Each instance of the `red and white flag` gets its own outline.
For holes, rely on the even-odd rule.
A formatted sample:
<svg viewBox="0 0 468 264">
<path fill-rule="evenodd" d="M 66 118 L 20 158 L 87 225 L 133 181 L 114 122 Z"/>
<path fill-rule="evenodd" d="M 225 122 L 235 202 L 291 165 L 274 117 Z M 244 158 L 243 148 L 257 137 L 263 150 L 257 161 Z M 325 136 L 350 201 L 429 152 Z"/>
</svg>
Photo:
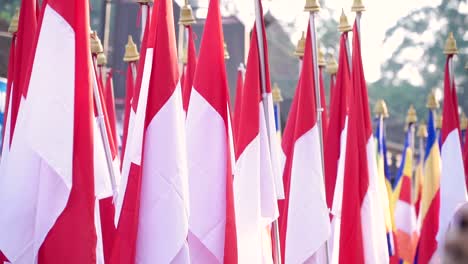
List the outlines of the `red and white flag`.
<svg viewBox="0 0 468 264">
<path fill-rule="evenodd" d="M 114 94 L 113 77 L 113 71 L 111 68 L 107 74 L 106 83 L 106 84 L 104 88 L 104 98 L 110 124 L 111 132 L 115 146 L 118 150 L 119 141 L 120 141 L 118 136 L 117 129 L 116 113 L 115 106 L 115 98 Z"/>
<path fill-rule="evenodd" d="M 236 148 L 236 163 L 234 181 L 234 195 L 236 216 L 238 259 L 239 263 L 272 263 L 272 248 L 270 228 L 272 223 L 278 218 L 277 195 L 275 183 L 275 171 L 272 163 L 277 162 L 279 167 L 279 159 L 272 159 L 270 148 L 268 124 L 265 113 L 273 113 L 273 105 L 262 99 L 262 74 L 266 80 L 270 80 L 269 75 L 266 42 L 261 39 L 263 43 L 259 44 L 259 36 L 265 36 L 263 17 L 259 16 L 261 28 L 255 27 L 252 34 L 244 86 L 236 102 L 235 130 L 237 127 L 235 144 Z M 271 98 L 271 89 L 269 81 L 265 83 L 266 95 Z M 278 146 L 277 137 L 272 135 L 273 139 L 272 143 Z M 242 78 L 242 72 L 239 70 L 239 77 Z M 258 33 L 259 28 L 262 32 Z"/>
<path fill-rule="evenodd" d="M 181 81 L 182 82 L 183 102 L 183 108 L 185 112 L 187 112 L 189 104 L 193 83 L 197 62 L 197 58 L 194 40 L 194 34 L 191 25 L 187 26 L 188 38 L 187 60 L 187 64 L 185 66 L 184 74 Z"/>
<path fill-rule="evenodd" d="M 124 108 L 123 129 L 122 137 L 121 158 L 121 167 L 123 163 L 124 152 L 125 154 L 126 145 L 128 137 L 129 124 L 131 108 L 132 101 L 133 97 L 135 82 L 135 75 L 134 70 L 136 67 L 136 62 L 130 62 L 127 66 L 126 81 L 126 85 L 125 104 Z M 133 115 L 134 117 L 134 112 Z"/>
<path fill-rule="evenodd" d="M 232 138 L 229 102 L 229 95 L 224 60 L 224 44 L 219 0 L 211 0 L 209 6 L 196 70 L 187 113 L 186 125 L 190 195 L 190 203 L 189 244 L 192 263 L 237 263 L 237 243 L 232 180 L 233 181 L 234 152 Z"/>
<path fill-rule="evenodd" d="M 465 180 L 463 158 L 460 136 L 458 112 L 458 104 L 454 79 L 450 73 L 452 70 L 450 64 L 453 55 L 449 55 L 446 59 L 444 85 L 444 98 L 441 137 L 442 145 L 441 149 L 442 169 L 440 181 L 440 201 L 439 228 L 437 237 L 439 251 L 443 246 L 446 233 L 454 214 L 459 207 L 468 200 Z"/>
<path fill-rule="evenodd" d="M 0 207 L 3 211 L 0 215 L 0 247 L 12 263 L 96 263 L 95 196 L 93 170 L 93 126 L 92 67 L 89 49 L 89 7 L 87 1 L 71 1 L 45 0 L 38 38 L 33 42 L 34 54 L 29 61 L 30 75 L 21 76 L 26 79 L 24 87 L 29 87 L 27 97 L 23 102 L 19 112 L 6 171 L 1 171 L 0 184 Z"/>
<path fill-rule="evenodd" d="M 325 138 L 324 158 L 325 170 L 325 184 L 328 208 L 331 208 L 331 234 L 329 242 L 329 253 L 331 263 L 338 263 L 338 256 L 340 240 L 339 241 L 341 214 L 341 208 L 343 193 L 344 165 L 346 149 L 346 144 L 348 120 L 348 98 L 351 87 L 350 68 L 346 44 L 348 41 L 348 32 L 343 32 L 340 38 L 339 65 L 336 77 L 336 83 L 330 105 L 330 116 L 328 133 Z"/>
<path fill-rule="evenodd" d="M 185 135 L 185 119 L 182 106 L 182 94 L 180 85 L 177 60 L 172 1 L 164 0 L 158 2 L 158 11 L 153 13 L 148 47 L 146 54 L 145 64 L 152 64 L 145 68 L 132 135 L 127 147 L 127 154 L 124 160 L 123 172 L 130 170 L 124 191 L 118 195 L 123 198 L 111 263 L 190 263 L 187 239 L 189 223 L 188 180 Z"/>
<path fill-rule="evenodd" d="M 240 65 L 237 72 L 236 87 L 235 102 L 234 106 L 233 121 L 233 133 L 234 141 L 236 141 L 238 133 L 239 123 L 239 118 L 241 109 L 242 91 L 242 90 L 244 86 L 244 77 L 245 69 L 242 63 Z"/>
<path fill-rule="evenodd" d="M 279 201 L 280 209 L 280 237 L 283 263 L 303 263 L 313 261 L 320 261 L 319 249 L 323 247 L 330 234 L 330 225 L 329 214 L 326 202 L 321 156 L 315 97 L 315 86 L 313 77 L 312 54 L 312 43 L 309 29 L 306 39 L 306 48 L 300 78 L 283 135 L 282 144 L 283 150 L 286 156 L 286 162 L 283 176 L 285 197 L 284 201 Z"/>
</svg>

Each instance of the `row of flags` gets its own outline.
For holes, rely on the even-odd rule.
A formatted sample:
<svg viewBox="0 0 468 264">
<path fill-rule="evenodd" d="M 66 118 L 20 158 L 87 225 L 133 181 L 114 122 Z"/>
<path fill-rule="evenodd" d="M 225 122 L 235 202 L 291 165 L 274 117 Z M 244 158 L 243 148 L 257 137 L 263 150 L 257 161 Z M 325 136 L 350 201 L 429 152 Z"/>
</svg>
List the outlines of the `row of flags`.
<svg viewBox="0 0 468 264">
<path fill-rule="evenodd" d="M 468 143 L 463 150 L 456 93 L 451 61 L 455 52 L 448 48 L 444 93 L 443 123 L 440 133 L 440 150 L 434 119 L 434 109 L 429 110 L 426 147 L 417 169 L 413 169 L 416 121 L 409 121 L 399 173 L 394 180 L 390 175 L 387 162 L 384 113 L 379 114 L 374 135 L 361 56 L 360 19 L 364 8 L 360 1 L 353 7 L 358 13 L 354 26 L 350 26 L 344 13 L 340 20 L 340 47 L 338 68 L 331 85 L 330 108 L 326 106 L 323 77 L 324 65 L 317 59 L 314 19 L 320 5 L 308 2 L 311 20 L 306 36 L 301 72 L 286 125 L 281 134 L 278 89 L 271 87 L 265 26 L 261 1 L 255 1 L 256 19 L 252 31 L 246 69 L 239 69 L 235 106 L 231 109 L 224 60 L 224 43 L 219 0 L 211 0 L 198 56 L 190 19 L 182 21 L 188 38 L 186 60 L 182 69 L 178 64 L 172 0 L 160 0 L 150 7 L 145 1 L 145 24 L 140 55 L 130 36 L 124 60 L 128 63 L 122 140 L 118 135 L 111 71 L 105 72 L 105 58 L 97 36 L 89 29 L 89 2 L 74 0 L 68 1 L 44 0 L 39 11 L 36 0 L 22 0 L 17 29 L 13 34 L 8 77 L 0 175 L 0 262 L 23 263 L 283 263 L 428 263 L 442 255 L 444 235 L 457 208 L 467 200 L 465 179 L 468 156 Z"/>
</svg>

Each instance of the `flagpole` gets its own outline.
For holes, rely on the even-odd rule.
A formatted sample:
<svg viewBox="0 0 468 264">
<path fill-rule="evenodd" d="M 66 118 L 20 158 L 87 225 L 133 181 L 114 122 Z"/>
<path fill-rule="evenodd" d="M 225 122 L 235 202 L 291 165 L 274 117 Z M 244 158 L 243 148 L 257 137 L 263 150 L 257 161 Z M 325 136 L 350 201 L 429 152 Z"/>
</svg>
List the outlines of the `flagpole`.
<svg viewBox="0 0 468 264">
<path fill-rule="evenodd" d="M 406 119 L 407 129 L 411 130 L 410 131 L 410 145 L 412 152 L 412 160 L 414 157 L 415 151 L 415 125 L 417 121 L 417 114 L 415 109 L 413 105 L 410 105 L 410 106 L 407 113 Z M 412 174 L 411 178 L 413 183 L 414 181 L 415 183 L 415 174 Z"/>
<path fill-rule="evenodd" d="M 454 84 L 454 79 L 453 62 L 453 58 L 457 53 L 458 55 L 458 51 L 455 38 L 454 37 L 453 32 L 450 32 L 444 49 L 444 54 L 448 57 L 449 63 L 449 71 L 450 85 L 450 89 L 454 89 L 455 85 Z"/>
<path fill-rule="evenodd" d="M 188 0 L 185 0 L 184 4 L 181 8 L 180 12 L 179 25 L 179 35 L 178 44 L 179 64 L 179 68 L 182 73 L 184 65 L 188 62 L 184 60 L 184 55 L 186 60 L 188 59 L 188 40 L 189 28 L 191 25 L 197 23 L 193 15 L 192 9 L 190 5 L 188 4 Z M 184 37 L 187 41 L 187 49 L 184 49 Z"/>
<path fill-rule="evenodd" d="M 306 48 L 312 48 L 313 61 L 314 79 L 315 92 L 316 98 L 317 116 L 317 120 L 319 135 L 320 152 L 321 158 L 322 172 L 324 183 L 325 179 L 324 159 L 323 124 L 322 115 L 323 109 L 321 105 L 321 96 L 319 78 L 318 52 L 315 20 L 316 16 L 320 9 L 320 6 L 317 0 L 306 0 L 305 11 L 310 13 L 309 22 L 311 32 L 312 42 L 311 47 Z M 329 263 L 328 240 L 325 243 L 326 259 L 326 263 Z"/>
<path fill-rule="evenodd" d="M 436 122 L 437 117 L 436 113 L 436 109 L 439 108 L 439 104 L 436 99 L 434 90 L 432 90 L 428 95 L 426 107 L 432 112 L 433 118 L 433 123 L 432 125 L 437 128 L 437 120 Z M 439 137 L 437 134 L 437 138 Z M 439 140 L 435 141 L 438 142 L 438 141 Z"/>
<path fill-rule="evenodd" d="M 125 53 L 123 59 L 124 62 L 128 63 L 128 66 L 131 68 L 133 80 L 134 85 L 136 85 L 136 63 L 139 59 L 140 57 L 136 44 L 135 44 L 131 35 L 128 36 L 128 41 L 125 47 Z"/>
<path fill-rule="evenodd" d="M 327 72 L 330 76 L 330 82 L 332 83 L 336 83 L 336 76 L 338 68 L 338 65 L 336 61 L 333 56 L 331 53 L 327 62 L 326 69 Z M 333 91 L 330 91 L 330 95 L 331 93 Z M 333 89 L 333 87 L 330 88 Z"/>
<path fill-rule="evenodd" d="M 149 15 L 150 5 L 153 1 L 154 0 L 139 0 L 137 1 L 140 6 L 141 12 L 141 30 L 140 41 L 142 41 L 144 35 L 146 24 L 147 19 L 149 19 Z"/>
<path fill-rule="evenodd" d="M 418 143 L 419 151 L 419 161 L 420 163 L 424 161 L 424 155 L 425 157 L 424 150 L 425 146 L 424 145 L 424 139 L 427 138 L 427 128 L 426 124 L 422 123 L 420 123 L 418 127 L 417 135 L 419 139 L 419 145 Z M 418 184 L 417 179 L 414 181 L 413 188 L 413 194 L 412 199 L 413 197 L 413 201 L 417 201 L 418 197 L 417 198 L 418 193 L 416 193 L 415 189 L 419 187 L 414 184 Z M 419 172 L 422 173 L 425 171 L 423 170 Z M 422 178 L 424 178 L 424 175 L 421 175 Z"/>
<path fill-rule="evenodd" d="M 266 86 L 266 74 L 264 52 L 264 41 L 262 22 L 261 17 L 262 19 L 263 14 L 262 14 L 259 0 L 255 0 L 255 4 L 256 18 L 255 22 L 257 34 L 257 40 L 259 52 L 260 70 L 261 79 L 262 99 L 267 132 L 268 138 L 268 142 L 270 151 L 270 155 L 272 155 L 271 137 L 269 112 L 268 101 Z M 278 218 L 273 223 L 273 239 L 274 241 L 273 250 L 274 264 L 282 264 L 281 254 L 281 250 Z"/>
<path fill-rule="evenodd" d="M 116 178 L 113 167 L 113 162 L 109 140 L 106 126 L 105 126 L 103 109 L 102 108 L 102 101 L 99 92 L 97 82 L 97 66 L 96 68 L 97 60 L 97 54 L 102 52 L 103 48 L 97 35 L 94 31 L 91 36 L 91 49 L 93 65 L 94 74 L 93 75 L 93 92 L 98 116 L 97 119 L 99 126 L 104 146 L 104 148 L 109 175 L 113 192 L 113 198 L 115 202 L 117 195 L 117 191 Z"/>
<path fill-rule="evenodd" d="M 282 93 L 281 95 L 281 90 L 277 84 L 276 82 L 272 90 L 273 101 L 275 109 L 276 107 L 275 116 L 275 123 L 277 128 L 276 131 L 277 133 L 282 131 L 281 120 L 281 103 L 283 100 Z"/>
</svg>

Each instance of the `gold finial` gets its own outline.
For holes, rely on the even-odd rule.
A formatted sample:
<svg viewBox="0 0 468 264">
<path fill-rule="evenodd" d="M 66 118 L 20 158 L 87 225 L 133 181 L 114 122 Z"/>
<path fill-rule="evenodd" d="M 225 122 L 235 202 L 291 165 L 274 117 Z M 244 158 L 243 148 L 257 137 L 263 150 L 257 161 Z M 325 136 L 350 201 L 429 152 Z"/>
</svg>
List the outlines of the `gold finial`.
<svg viewBox="0 0 468 264">
<path fill-rule="evenodd" d="M 302 35 L 298 42 L 296 49 L 294 53 L 294 55 L 300 58 L 302 58 L 304 56 L 305 48 L 305 44 L 306 40 L 305 37 L 305 33 L 303 30 Z"/>
<path fill-rule="evenodd" d="M 229 52 L 228 51 L 226 42 L 224 42 L 224 58 L 225 60 L 229 60 L 230 58 Z"/>
<path fill-rule="evenodd" d="M 17 8 L 13 17 L 10 23 L 8 30 L 8 32 L 12 34 L 16 33 L 18 29 L 19 13 L 19 8 Z"/>
<path fill-rule="evenodd" d="M 124 62 L 131 62 L 138 61 L 140 56 L 139 55 L 136 44 L 135 44 L 131 35 L 128 36 L 128 41 L 125 47 L 125 53 L 123 59 Z"/>
<path fill-rule="evenodd" d="M 362 2 L 362 0 L 354 0 L 352 7 L 352 11 L 355 12 L 361 12 L 365 11 L 365 7 Z"/>
<path fill-rule="evenodd" d="M 417 114 L 415 109 L 413 105 L 410 105 L 410 106 L 407 113 L 406 120 L 406 124 L 408 125 L 413 123 L 413 124 L 417 122 Z"/>
<path fill-rule="evenodd" d="M 343 9 L 342 8 L 342 13 L 340 17 L 340 23 L 338 27 L 339 31 L 342 32 L 348 32 L 352 30 L 352 28 L 348 22 L 347 16 L 345 14 Z"/>
<path fill-rule="evenodd" d="M 441 129 L 442 127 L 442 122 L 443 120 L 442 115 L 439 114 L 438 116 L 436 113 L 435 120 L 435 125 L 436 129 Z"/>
<path fill-rule="evenodd" d="M 335 75 L 336 74 L 338 69 L 338 65 L 336 61 L 332 55 L 330 55 L 328 59 L 327 66 L 326 64 L 326 69 L 327 73 L 331 75 Z"/>
<path fill-rule="evenodd" d="M 107 63 L 107 59 L 105 54 L 103 53 L 99 53 L 97 56 L 97 65 L 100 66 L 105 66 Z"/>
<path fill-rule="evenodd" d="M 374 108 L 374 113 L 377 115 L 375 116 L 387 118 L 389 117 L 388 110 L 386 104 L 384 100 L 381 99 L 377 101 Z"/>
<path fill-rule="evenodd" d="M 305 3 L 304 11 L 309 12 L 316 12 L 320 11 L 320 5 L 317 0 L 306 0 L 306 5 Z"/>
<path fill-rule="evenodd" d="M 427 101 L 426 107 L 432 110 L 434 110 L 439 108 L 439 104 L 436 99 L 435 92 L 433 91 L 431 91 L 428 96 Z"/>
<path fill-rule="evenodd" d="M 420 123 L 418 127 L 417 134 L 418 137 L 421 138 L 427 138 L 428 134 L 427 129 L 427 125 L 424 123 Z"/>
<path fill-rule="evenodd" d="M 92 55 L 93 54 L 98 54 L 103 52 L 103 48 L 100 40 L 95 30 L 91 34 L 91 41 L 90 46 Z"/>
<path fill-rule="evenodd" d="M 137 0 L 137 3 L 142 4 L 147 4 L 152 3 L 155 1 L 153 0 Z"/>
<path fill-rule="evenodd" d="M 468 126 L 468 119 L 465 113 L 463 112 L 461 113 L 460 122 L 460 129 L 463 130 L 467 130 Z"/>
<path fill-rule="evenodd" d="M 180 13 L 179 24 L 181 24 L 185 26 L 188 26 L 195 23 L 196 22 L 192 12 L 192 8 L 191 7 L 188 3 L 188 0 L 185 0 L 185 4 L 184 5 L 181 9 Z"/>
<path fill-rule="evenodd" d="M 455 38 L 454 37 L 453 32 L 450 32 L 447 40 L 445 45 L 444 54 L 449 55 L 458 54 L 458 51 Z"/>
<path fill-rule="evenodd" d="M 275 103 L 279 103 L 283 101 L 283 97 L 282 96 L 281 91 L 277 83 L 274 83 L 274 85 L 272 91 L 273 102 Z"/>
<path fill-rule="evenodd" d="M 326 62 L 324 56 L 324 55 L 320 46 L 319 44 L 318 46 L 318 63 L 319 67 L 325 67 L 327 63 Z"/>
</svg>

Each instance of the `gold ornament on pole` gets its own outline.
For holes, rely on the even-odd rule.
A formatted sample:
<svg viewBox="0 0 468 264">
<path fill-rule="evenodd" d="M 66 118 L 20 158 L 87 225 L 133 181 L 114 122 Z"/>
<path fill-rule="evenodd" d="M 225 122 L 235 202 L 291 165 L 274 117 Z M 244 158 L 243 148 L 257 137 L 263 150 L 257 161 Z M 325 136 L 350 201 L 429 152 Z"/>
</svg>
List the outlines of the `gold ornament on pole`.
<svg viewBox="0 0 468 264">
<path fill-rule="evenodd" d="M 17 8 L 13 17 L 10 23 L 8 30 L 8 32 L 12 34 L 16 33 L 18 29 L 19 13 L 19 8 Z"/>
<path fill-rule="evenodd" d="M 406 125 L 413 124 L 417 122 L 417 114 L 415 109 L 413 105 L 410 105 L 410 106 L 407 113 L 406 120 Z"/>
<path fill-rule="evenodd" d="M 435 92 L 433 91 L 431 91 L 428 96 L 427 101 L 426 107 L 432 110 L 438 109 L 439 108 L 439 104 L 437 100 L 436 99 Z"/>
<path fill-rule="evenodd" d="M 179 24 L 181 24 L 185 26 L 188 26 L 192 24 L 196 23 L 195 18 L 194 18 L 191 6 L 188 4 L 188 0 L 185 0 L 185 4 L 184 5 L 181 9 L 180 14 Z"/>
<path fill-rule="evenodd" d="M 436 129 L 441 129 L 442 127 L 442 122 L 443 120 L 442 115 L 438 114 L 440 115 L 436 115 L 435 120 L 435 125 Z"/>
<path fill-rule="evenodd" d="M 340 22 L 338 28 L 340 32 L 347 32 L 352 31 L 352 28 L 349 23 L 346 15 L 345 14 L 343 9 L 342 8 L 342 13 L 340 17 Z"/>
<path fill-rule="evenodd" d="M 304 11 L 309 12 L 316 12 L 320 11 L 320 5 L 317 0 L 306 0 L 306 5 L 305 3 Z"/>
<path fill-rule="evenodd" d="M 420 138 L 426 138 L 428 137 L 427 126 L 425 123 L 421 123 L 418 128 L 417 135 Z"/>
<path fill-rule="evenodd" d="M 460 129 L 463 130 L 467 130 L 468 126 L 468 119 L 464 112 L 462 112 L 460 118 Z"/>
<path fill-rule="evenodd" d="M 125 47 L 125 53 L 123 59 L 124 62 L 131 62 L 138 61 L 140 57 L 136 44 L 135 44 L 131 35 L 128 36 L 128 41 Z"/>
<path fill-rule="evenodd" d="M 459 54 L 458 53 L 458 51 L 456 41 L 454 37 L 453 32 L 450 32 L 447 40 L 445 45 L 444 54 L 449 55 Z"/>
<path fill-rule="evenodd" d="M 330 55 L 327 62 L 326 69 L 327 73 L 331 75 L 335 75 L 336 74 L 338 69 L 338 65 L 335 59 L 332 55 Z"/>
<path fill-rule="evenodd" d="M 324 54 L 319 44 L 318 47 L 318 63 L 319 67 L 325 67 L 327 64 L 325 60 Z"/>
<path fill-rule="evenodd" d="M 301 58 L 304 56 L 305 48 L 305 44 L 306 40 L 305 37 L 305 33 L 303 30 L 302 35 L 297 44 L 296 49 L 294 53 L 295 56 Z"/>
<path fill-rule="evenodd" d="M 142 4 L 147 4 L 152 3 L 155 1 L 153 0 L 137 0 L 137 3 Z"/>
<path fill-rule="evenodd" d="M 224 42 L 224 58 L 225 60 L 229 60 L 230 59 L 230 55 L 228 51 L 226 42 Z"/>
<path fill-rule="evenodd" d="M 282 96 L 281 91 L 277 83 L 274 83 L 272 91 L 273 102 L 275 103 L 279 103 L 283 101 L 283 97 Z"/>
<path fill-rule="evenodd" d="M 365 7 L 362 2 L 362 0 L 354 0 L 353 3 L 351 10 L 354 12 L 361 12 L 365 11 Z"/>
<path fill-rule="evenodd" d="M 389 117 L 388 110 L 388 109 L 384 100 L 381 99 L 377 101 L 374 107 L 374 112 L 377 117 L 379 117 L 388 118 Z"/>
<path fill-rule="evenodd" d="M 103 53 L 99 53 L 97 56 L 97 65 L 100 66 L 105 66 L 107 63 L 107 58 L 105 54 Z"/>
<path fill-rule="evenodd" d="M 91 53 L 96 55 L 103 52 L 103 48 L 100 40 L 95 30 L 91 34 L 91 44 L 90 42 Z"/>
</svg>

